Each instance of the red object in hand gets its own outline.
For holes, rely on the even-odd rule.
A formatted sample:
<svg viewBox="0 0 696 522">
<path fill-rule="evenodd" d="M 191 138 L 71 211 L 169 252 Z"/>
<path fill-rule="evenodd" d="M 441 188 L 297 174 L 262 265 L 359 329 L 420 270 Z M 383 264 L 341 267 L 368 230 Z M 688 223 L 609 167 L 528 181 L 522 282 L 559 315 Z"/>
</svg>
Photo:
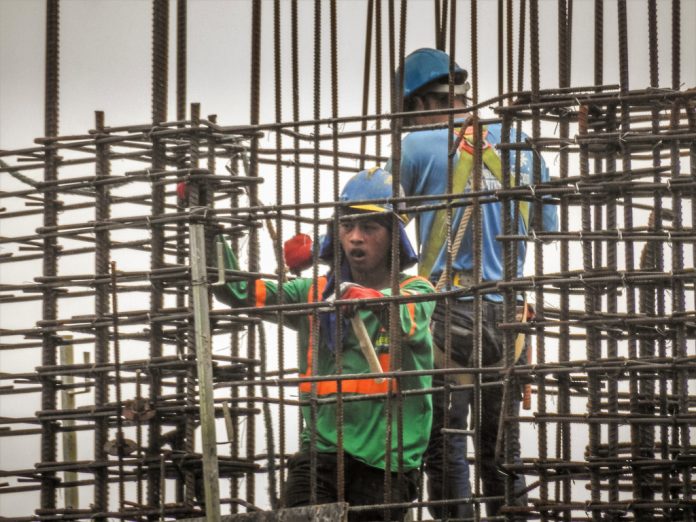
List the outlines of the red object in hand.
<svg viewBox="0 0 696 522">
<path fill-rule="evenodd" d="M 176 191 L 177 195 L 180 200 L 186 200 L 187 198 L 187 185 L 185 181 L 182 181 L 177 183 L 176 187 Z"/>
<path fill-rule="evenodd" d="M 303 270 L 312 266 L 312 239 L 306 234 L 298 233 L 284 243 L 283 253 L 285 262 L 291 272 L 298 274 Z"/>
<path fill-rule="evenodd" d="M 385 297 L 382 293 L 377 290 L 359 285 L 352 282 L 345 282 L 341 284 L 340 291 L 340 299 L 344 300 L 353 299 L 375 299 Z M 346 305 L 342 306 L 344 316 L 350 318 L 354 316 L 357 309 L 362 308 L 363 304 L 361 303 L 356 305 Z"/>
<path fill-rule="evenodd" d="M 353 284 L 348 287 L 341 295 L 341 299 L 370 299 L 381 298 L 385 296 L 377 290 Z"/>
</svg>

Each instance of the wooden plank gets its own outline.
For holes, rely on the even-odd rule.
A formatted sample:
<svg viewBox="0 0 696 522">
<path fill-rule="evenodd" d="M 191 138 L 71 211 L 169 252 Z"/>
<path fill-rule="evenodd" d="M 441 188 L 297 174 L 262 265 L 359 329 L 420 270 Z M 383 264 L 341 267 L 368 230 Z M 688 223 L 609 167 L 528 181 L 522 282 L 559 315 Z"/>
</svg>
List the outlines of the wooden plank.
<svg viewBox="0 0 696 522">
<path fill-rule="evenodd" d="M 205 522 L 220 522 L 219 472 L 218 467 L 215 419 L 210 324 L 209 315 L 207 272 L 206 267 L 204 229 L 203 225 L 192 223 L 189 228 L 190 236 L 190 247 L 195 338 L 199 395 L 199 402 L 201 429 L 203 475 L 206 515 Z"/>
<path fill-rule="evenodd" d="M 64 462 L 77 462 L 77 435 L 75 431 L 67 430 L 62 432 L 62 450 Z M 63 382 L 67 387 L 61 391 L 61 408 L 71 410 L 75 408 L 74 390 L 70 389 L 70 385 L 74 384 L 74 376 L 66 374 L 63 378 Z M 72 335 L 63 335 L 63 343 L 60 347 L 59 361 L 61 365 L 70 365 L 74 364 L 74 353 L 72 341 Z M 75 509 L 79 508 L 79 491 L 77 486 L 73 486 L 64 488 L 64 504 L 67 509 L 71 508 Z M 64 482 L 76 482 L 79 474 L 75 471 L 64 471 Z M 66 419 L 62 421 L 64 427 L 69 428 L 75 426 L 75 421 L 71 419 Z"/>
<path fill-rule="evenodd" d="M 221 522 L 346 522 L 349 504 L 345 503 L 333 503 L 310 506 L 304 506 L 293 508 L 289 508 L 272 511 L 261 511 L 231 515 L 226 515 L 221 517 Z M 192 519 L 180 519 L 180 522 L 206 522 L 205 518 L 194 518 Z"/>
</svg>

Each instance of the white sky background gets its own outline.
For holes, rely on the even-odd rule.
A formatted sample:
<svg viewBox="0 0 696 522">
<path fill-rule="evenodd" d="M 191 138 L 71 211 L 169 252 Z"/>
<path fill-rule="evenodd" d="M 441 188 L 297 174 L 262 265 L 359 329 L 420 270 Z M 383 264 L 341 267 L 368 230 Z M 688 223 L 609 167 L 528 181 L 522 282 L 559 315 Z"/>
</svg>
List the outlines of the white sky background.
<svg viewBox="0 0 696 522">
<path fill-rule="evenodd" d="M 147 123 L 151 117 L 151 2 L 143 0 L 62 0 L 60 16 L 60 135 L 81 134 L 94 127 L 94 110 L 104 110 L 108 126 Z M 223 126 L 249 123 L 251 1 L 190 0 L 188 18 L 188 102 L 201 102 L 201 115 L 215 113 Z M 45 4 L 43 0 L 0 0 L 0 149 L 11 149 L 32 146 L 34 138 L 43 136 Z M 365 0 L 346 0 L 339 3 L 339 116 L 359 115 L 361 109 Z M 497 96 L 496 0 L 484 0 L 479 3 L 479 100 Z M 572 86 L 593 84 L 593 0 L 577 0 L 574 5 Z M 648 86 L 647 0 L 629 0 L 629 25 L 630 87 L 637 90 Z M 301 119 L 310 119 L 313 113 L 313 2 L 300 0 Z M 557 87 L 557 2 L 540 0 L 542 88 Z M 261 123 L 274 121 L 272 1 L 263 1 Z M 682 0 L 682 83 L 688 87 L 696 86 L 696 1 Z M 409 1 L 406 52 L 434 44 L 431 0 Z M 605 2 L 605 83 L 619 83 L 615 2 Z M 31 468 L 39 457 L 28 453 L 28 439 L 0 436 L 0 469 Z M 660 35 L 660 84 L 671 88 L 671 14 L 669 2 L 659 2 L 658 24 Z M 0 305 L 0 328 L 32 327 L 40 317 L 39 304 Z M 329 8 L 323 3 L 322 118 L 330 115 Z M 470 70 L 469 1 L 458 2 L 457 62 Z M 289 2 L 283 2 L 284 18 L 283 34 L 284 120 L 291 120 Z M 0 516 L 29 515 L 38 504 L 31 495 L 0 496 Z M 26 416 L 40 407 L 33 400 L 18 396 L 0 396 L 0 416 Z M 36 360 L 0 350 L 0 371 L 30 371 L 41 362 L 36 350 Z M 169 120 L 175 119 L 175 2 L 171 3 Z M 40 274 L 40 263 L 35 264 L 39 273 L 25 273 L 27 266 L 0 265 L 2 283 L 27 282 Z M 0 236 L 30 234 L 40 223 L 13 219 L 13 223 L 0 222 Z M 383 109 L 388 112 L 387 7 L 385 3 Z M 273 169 L 267 167 L 260 170 L 269 177 L 259 196 L 266 202 L 274 201 Z M 556 245 L 548 245 L 547 270 L 552 272 L 559 256 Z M 18 185 L 0 173 L 0 190 L 15 190 Z M 61 315 L 68 316 L 81 312 L 65 310 L 76 302 L 61 304 Z M 268 134 L 260 146 L 272 148 L 276 139 Z M 556 157 L 544 155 L 553 175 Z M 388 138 L 383 139 L 383 153 L 389 150 Z M 292 232 L 290 226 L 283 231 L 286 237 Z M 274 270 L 274 263 L 269 262 L 265 269 Z M 528 73 L 524 88 L 530 88 Z M 19 497 L 30 499 L 18 505 Z M 553 128 L 545 127 L 545 133 L 553 133 Z M 310 192 L 302 193 L 310 201 Z M 322 200 L 330 199 L 322 191 Z"/>
</svg>

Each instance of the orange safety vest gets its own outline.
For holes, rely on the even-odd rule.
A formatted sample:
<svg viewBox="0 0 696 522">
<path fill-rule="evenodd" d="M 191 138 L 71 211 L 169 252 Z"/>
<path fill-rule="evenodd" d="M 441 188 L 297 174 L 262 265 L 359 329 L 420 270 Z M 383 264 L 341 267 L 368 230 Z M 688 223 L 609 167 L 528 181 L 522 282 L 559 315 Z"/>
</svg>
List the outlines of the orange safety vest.
<svg viewBox="0 0 696 522">
<path fill-rule="evenodd" d="M 378 383 L 375 379 L 365 379 L 329 380 L 316 382 L 317 395 L 329 395 L 338 393 L 338 383 L 341 382 L 341 391 L 345 393 L 366 394 L 364 395 L 392 392 L 397 390 L 396 380 L 388 378 Z M 313 327 L 314 319 L 312 315 L 309 320 L 309 327 L 310 331 L 306 361 L 307 365 L 305 373 L 301 374 L 303 378 L 312 376 L 313 348 L 313 338 L 311 334 Z M 378 354 L 378 358 L 382 369 L 386 372 L 391 371 L 390 357 L 388 353 Z M 327 283 L 326 275 L 318 278 L 318 288 L 317 295 L 322 296 Z M 311 393 L 313 382 L 300 382 L 299 387 L 300 392 Z M 415 329 L 415 303 L 408 303 L 407 305 L 412 319 L 413 329 Z M 308 303 L 314 302 L 314 283 L 309 287 Z M 419 276 L 413 276 L 400 283 L 401 288 Z"/>
</svg>

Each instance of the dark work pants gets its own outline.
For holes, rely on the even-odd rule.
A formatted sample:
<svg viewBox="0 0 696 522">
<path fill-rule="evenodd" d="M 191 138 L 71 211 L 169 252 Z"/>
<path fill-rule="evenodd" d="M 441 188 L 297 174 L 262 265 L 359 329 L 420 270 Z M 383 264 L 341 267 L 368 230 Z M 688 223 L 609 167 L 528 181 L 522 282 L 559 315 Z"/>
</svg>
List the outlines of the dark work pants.
<svg viewBox="0 0 696 522">
<path fill-rule="evenodd" d="M 351 506 L 379 505 L 384 503 L 384 491 L 385 471 L 369 466 L 346 454 L 345 459 L 345 501 Z M 288 460 L 288 476 L 285 488 L 285 507 L 310 506 L 311 469 L 309 452 L 300 451 Z M 316 472 L 316 504 L 334 503 L 338 501 L 337 480 L 337 455 L 333 453 L 317 453 Z M 403 482 L 399 483 L 397 473 L 391 473 L 391 496 L 390 503 L 409 502 L 417 498 L 418 470 L 411 470 L 403 474 Z M 385 519 L 385 510 L 377 509 L 349 513 L 348 521 L 403 521 L 407 508 L 391 509 Z"/>
<path fill-rule="evenodd" d="M 428 477 L 429 500 L 463 499 L 471 497 L 470 474 L 467 456 L 468 434 L 442 434 L 446 407 L 448 415 L 448 428 L 462 430 L 473 429 L 473 423 L 468 422 L 469 413 L 473 405 L 473 390 L 467 389 L 449 393 L 447 398 L 444 392 L 433 393 L 433 424 L 429 446 L 424 456 L 424 468 Z M 506 476 L 499 470 L 495 452 L 497 435 L 503 392 L 502 386 L 482 387 L 481 398 L 480 441 L 479 458 L 483 493 L 485 497 L 504 496 Z M 495 352 L 502 354 L 503 332 L 495 326 L 503 320 L 503 304 L 484 302 L 483 319 L 484 334 L 483 343 L 497 343 Z M 432 516 L 438 518 L 473 518 L 473 507 L 471 503 L 462 502 L 429 508 Z M 520 462 L 519 430 L 515 429 L 511 442 L 515 461 Z M 517 386 L 512 386 L 509 391 L 515 413 L 519 412 L 520 394 Z M 496 515 L 505 502 L 501 500 L 486 502 L 488 516 Z M 515 478 L 514 491 L 522 491 L 525 487 L 524 476 L 519 475 Z M 443 377 L 434 377 L 433 385 L 440 387 L 444 385 Z M 516 505 L 526 505 L 526 495 L 515 500 Z M 453 306 L 471 307 L 471 303 L 458 303 Z M 453 337 L 452 353 L 457 350 Z"/>
</svg>

